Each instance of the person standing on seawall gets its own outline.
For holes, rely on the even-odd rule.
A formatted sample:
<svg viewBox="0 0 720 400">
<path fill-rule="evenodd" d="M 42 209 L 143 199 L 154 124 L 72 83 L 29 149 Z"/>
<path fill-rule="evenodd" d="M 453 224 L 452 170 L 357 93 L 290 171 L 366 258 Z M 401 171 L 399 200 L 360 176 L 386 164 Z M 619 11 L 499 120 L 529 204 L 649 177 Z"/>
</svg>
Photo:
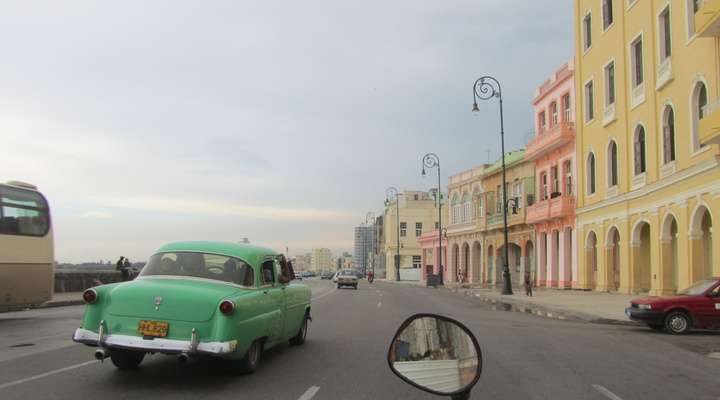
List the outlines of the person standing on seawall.
<svg viewBox="0 0 720 400">
<path fill-rule="evenodd" d="M 126 281 L 130 280 L 130 276 L 131 264 L 128 258 L 125 258 L 123 265 L 123 268 L 121 269 L 122 277 L 122 281 Z"/>
</svg>

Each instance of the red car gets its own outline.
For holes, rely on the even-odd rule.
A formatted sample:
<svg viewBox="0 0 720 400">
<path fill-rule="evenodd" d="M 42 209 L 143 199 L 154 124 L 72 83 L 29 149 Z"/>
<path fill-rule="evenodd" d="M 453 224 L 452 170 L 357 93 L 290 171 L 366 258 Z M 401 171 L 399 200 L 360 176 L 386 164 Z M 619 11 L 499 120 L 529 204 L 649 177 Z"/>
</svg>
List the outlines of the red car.
<svg viewBox="0 0 720 400">
<path fill-rule="evenodd" d="M 705 329 L 720 329 L 720 278 L 711 278 L 696 282 L 691 286 L 674 296 L 656 297 L 645 297 L 631 301 L 631 306 L 624 311 L 631 320 L 649 325 L 652 329 L 660 331 L 664 329 L 673 334 L 682 334 L 692 328 Z"/>
</svg>

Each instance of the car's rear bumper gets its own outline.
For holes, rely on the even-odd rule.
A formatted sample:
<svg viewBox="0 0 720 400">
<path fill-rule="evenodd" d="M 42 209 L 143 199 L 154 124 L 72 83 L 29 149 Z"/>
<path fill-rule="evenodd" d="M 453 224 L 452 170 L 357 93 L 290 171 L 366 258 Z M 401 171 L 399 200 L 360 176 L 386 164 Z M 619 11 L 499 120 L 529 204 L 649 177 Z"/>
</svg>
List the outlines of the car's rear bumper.
<svg viewBox="0 0 720 400">
<path fill-rule="evenodd" d="M 199 342 L 194 343 L 192 339 L 187 341 L 160 338 L 150 339 L 134 336 L 113 334 L 101 337 L 98 333 L 89 330 L 78 328 L 75 332 L 73 338 L 75 342 L 81 343 L 92 346 L 97 346 L 109 348 L 116 348 L 168 354 L 189 353 L 193 353 L 217 355 L 223 355 L 233 353 L 237 348 L 237 341 L 217 342 Z"/>
<path fill-rule="evenodd" d="M 638 322 L 652 324 L 664 324 L 664 315 L 661 311 L 653 310 L 643 310 L 635 308 L 629 307 L 624 310 L 629 319 Z"/>
</svg>

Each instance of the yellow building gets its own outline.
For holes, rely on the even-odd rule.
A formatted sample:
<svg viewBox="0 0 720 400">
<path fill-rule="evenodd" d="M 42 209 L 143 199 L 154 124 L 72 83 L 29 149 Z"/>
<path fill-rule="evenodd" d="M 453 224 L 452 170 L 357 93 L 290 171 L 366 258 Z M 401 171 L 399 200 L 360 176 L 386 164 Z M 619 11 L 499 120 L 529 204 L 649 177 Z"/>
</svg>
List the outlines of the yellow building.
<svg viewBox="0 0 720 400">
<path fill-rule="evenodd" d="M 417 278 L 420 279 L 421 267 L 421 247 L 418 241 L 421 235 L 435 229 L 438 222 L 438 215 L 437 204 L 433 193 L 422 191 L 405 191 L 399 194 L 399 204 L 392 200 L 386 207 L 384 215 L 384 241 L 382 248 L 385 255 L 386 276 L 390 281 L 395 279 L 395 258 L 397 251 L 397 219 L 397 211 L 399 205 L 400 239 L 400 267 L 404 269 L 412 268 L 417 270 Z M 444 203 L 442 209 L 443 226 L 447 220 L 447 209 Z"/>
<path fill-rule="evenodd" d="M 713 216 L 720 216 L 720 169 L 717 142 L 718 129 L 716 108 L 719 88 L 718 0 L 575 0 L 577 138 L 576 143 L 578 178 L 577 203 L 578 288 L 628 293 L 647 292 L 654 294 L 672 293 L 696 280 L 720 273 L 720 263 L 713 263 L 720 253 L 720 236 L 712 233 Z"/>
<path fill-rule="evenodd" d="M 534 228 L 527 223 L 527 208 L 535 202 L 535 165 L 533 160 L 528 160 L 525 156 L 525 151 L 521 149 L 507 153 L 505 158 L 507 193 L 508 199 L 514 199 L 514 204 L 509 204 L 507 221 L 508 225 L 508 264 L 514 285 L 522 285 L 525 271 L 529 271 L 534 278 L 536 274 L 536 249 Z M 504 247 L 504 238 L 502 168 L 501 159 L 485 168 L 482 183 L 484 191 L 481 195 L 482 211 L 474 221 L 484 239 L 484 256 L 481 265 L 481 282 L 497 285 L 502 284 L 505 252 Z M 451 248 L 451 266 L 456 266 L 459 253 L 457 248 Z"/>
</svg>

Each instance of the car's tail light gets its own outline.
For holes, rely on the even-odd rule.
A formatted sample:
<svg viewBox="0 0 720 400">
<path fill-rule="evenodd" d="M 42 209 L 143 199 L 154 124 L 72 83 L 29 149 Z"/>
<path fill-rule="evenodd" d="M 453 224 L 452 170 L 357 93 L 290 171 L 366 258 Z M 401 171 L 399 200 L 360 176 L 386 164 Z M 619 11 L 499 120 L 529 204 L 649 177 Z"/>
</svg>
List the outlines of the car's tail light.
<svg viewBox="0 0 720 400">
<path fill-rule="evenodd" d="M 224 300 L 220 303 L 219 308 L 220 312 L 226 315 L 230 315 L 234 312 L 235 306 L 234 302 L 233 302 L 229 300 Z"/>
<path fill-rule="evenodd" d="M 93 289 L 88 289 L 84 291 L 82 296 L 84 301 L 89 304 L 96 302 L 98 296 L 96 291 Z"/>
</svg>

